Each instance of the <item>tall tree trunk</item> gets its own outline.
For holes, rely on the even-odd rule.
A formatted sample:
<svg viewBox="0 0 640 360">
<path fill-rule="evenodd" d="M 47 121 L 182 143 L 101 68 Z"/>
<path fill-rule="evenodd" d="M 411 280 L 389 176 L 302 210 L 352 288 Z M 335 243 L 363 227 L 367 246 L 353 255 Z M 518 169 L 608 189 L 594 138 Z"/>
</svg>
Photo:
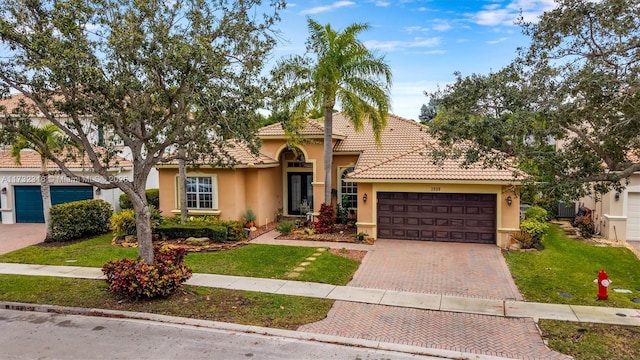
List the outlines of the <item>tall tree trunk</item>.
<svg viewBox="0 0 640 360">
<path fill-rule="evenodd" d="M 138 248 L 138 255 L 149 264 L 153 264 L 154 260 L 151 223 L 151 215 L 149 206 L 147 201 L 144 187 L 137 187 L 132 194 L 128 194 L 132 202 L 133 207 L 136 214 L 136 224 Z"/>
<path fill-rule="evenodd" d="M 179 154 L 179 191 L 180 205 L 181 223 L 184 224 L 187 222 L 188 210 L 187 205 L 186 182 L 187 184 L 186 167 L 186 163 L 185 159 L 186 151 L 183 147 L 178 150 Z"/>
<path fill-rule="evenodd" d="M 41 192 L 43 207 L 44 218 L 46 229 L 46 235 L 45 239 L 47 240 L 51 239 L 52 232 L 51 225 L 51 216 L 50 212 L 51 206 L 51 202 L 50 187 L 48 179 L 48 173 L 47 169 L 43 167 L 42 171 L 40 175 L 40 182 Z"/>
<path fill-rule="evenodd" d="M 324 169 L 325 173 L 324 180 L 324 203 L 331 205 L 331 197 L 332 179 L 331 175 L 332 163 L 332 123 L 333 107 L 325 107 L 324 124 L 324 155 Z"/>
</svg>

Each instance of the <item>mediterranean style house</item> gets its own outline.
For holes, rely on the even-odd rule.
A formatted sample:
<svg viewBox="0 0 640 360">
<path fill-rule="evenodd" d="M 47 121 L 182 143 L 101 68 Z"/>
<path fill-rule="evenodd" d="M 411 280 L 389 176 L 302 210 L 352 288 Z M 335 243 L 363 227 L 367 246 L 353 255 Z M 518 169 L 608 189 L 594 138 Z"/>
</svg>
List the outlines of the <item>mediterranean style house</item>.
<svg viewBox="0 0 640 360">
<path fill-rule="evenodd" d="M 389 114 L 387 127 L 382 132 L 381 143 L 376 144 L 371 127 L 367 123 L 359 133 L 341 113 L 336 113 L 333 122 L 333 166 L 331 170 L 334 197 L 333 203 L 346 196 L 349 208 L 356 214 L 358 232 L 364 232 L 374 238 L 486 243 L 507 247 L 510 243 L 510 234 L 519 229 L 519 201 L 515 191 L 520 182 L 509 169 L 483 168 L 479 165 L 463 167 L 458 159 L 434 162 L 432 152 L 439 145 L 429 134 L 425 125 Z M 278 212 L 288 216 L 300 216 L 305 205 L 309 204 L 314 215 L 318 214 L 324 193 L 323 144 L 324 127 L 322 121 L 308 120 L 301 134 L 307 140 L 295 149 L 290 149 L 281 122 L 261 128 L 259 134 L 262 144 L 258 155 L 254 155 L 243 145 L 232 141 L 230 152 L 237 164 L 233 169 L 219 168 L 203 165 L 187 173 L 187 203 L 190 215 L 216 215 L 224 219 L 239 219 L 249 207 L 256 214 L 258 226 L 274 221 Z M 179 213 L 178 164 L 158 165 L 161 212 L 166 216 Z"/>
</svg>

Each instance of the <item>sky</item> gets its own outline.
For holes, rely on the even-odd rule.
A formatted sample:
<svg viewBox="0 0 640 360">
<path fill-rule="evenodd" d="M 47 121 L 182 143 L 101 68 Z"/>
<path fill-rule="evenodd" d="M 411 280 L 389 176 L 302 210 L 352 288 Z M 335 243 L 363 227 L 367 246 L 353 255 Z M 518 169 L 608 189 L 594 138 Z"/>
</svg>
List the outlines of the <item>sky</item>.
<svg viewBox="0 0 640 360">
<path fill-rule="evenodd" d="M 305 41 L 308 35 L 307 18 L 311 18 L 324 25 L 330 23 L 333 28 L 341 30 L 355 22 L 368 23 L 371 28 L 360 35 L 360 40 L 370 49 L 384 56 L 392 71 L 393 79 L 391 94 L 392 105 L 391 112 L 404 118 L 417 119 L 422 105 L 428 103 L 424 91 L 433 91 L 455 81 L 454 72 L 459 71 L 462 75 L 483 74 L 498 70 L 507 65 L 516 57 L 518 48 L 527 46 L 530 40 L 521 33 L 521 28 L 514 23 L 521 15 L 525 21 L 534 21 L 545 11 L 553 9 L 554 0 L 309 0 L 292 0 L 282 14 L 282 21 L 279 25 L 283 39 L 273 54 L 275 59 L 292 54 L 302 55 L 305 51 Z"/>
</svg>

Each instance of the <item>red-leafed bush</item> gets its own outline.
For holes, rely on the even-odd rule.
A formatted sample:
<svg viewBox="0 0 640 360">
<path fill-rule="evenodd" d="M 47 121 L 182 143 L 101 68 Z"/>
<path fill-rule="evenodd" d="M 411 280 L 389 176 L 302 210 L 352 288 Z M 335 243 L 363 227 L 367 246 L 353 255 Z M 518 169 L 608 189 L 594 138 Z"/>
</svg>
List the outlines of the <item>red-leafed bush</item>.
<svg viewBox="0 0 640 360">
<path fill-rule="evenodd" d="M 323 203 L 321 206 L 319 215 L 318 216 L 318 221 L 313 223 L 314 228 L 317 233 L 328 233 L 333 232 L 336 220 L 336 216 L 333 207 L 329 204 Z"/>
<path fill-rule="evenodd" d="M 183 262 L 187 251 L 183 248 L 160 249 L 155 246 L 154 251 L 155 264 L 151 265 L 147 264 L 143 259 L 134 260 L 130 259 L 113 260 L 105 264 L 102 269 L 111 292 L 115 295 L 132 299 L 149 299 L 159 297 L 166 297 L 174 293 L 192 274 L 191 269 Z"/>
</svg>

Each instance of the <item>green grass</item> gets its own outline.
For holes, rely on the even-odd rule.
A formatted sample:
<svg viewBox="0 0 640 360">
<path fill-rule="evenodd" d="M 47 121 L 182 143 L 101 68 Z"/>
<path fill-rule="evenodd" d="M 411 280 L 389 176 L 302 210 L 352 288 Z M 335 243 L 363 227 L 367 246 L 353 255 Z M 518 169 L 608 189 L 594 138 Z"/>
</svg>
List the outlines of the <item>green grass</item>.
<svg viewBox="0 0 640 360">
<path fill-rule="evenodd" d="M 307 258 L 316 252 L 316 248 L 272 245 L 262 245 L 253 244 L 232 250 L 215 252 L 189 253 L 185 260 L 195 273 L 209 273 L 227 275 L 282 279 L 288 279 L 286 274 L 291 271 Z M 0 256 L 0 262 L 22 263 L 52 265 L 71 265 L 76 266 L 99 267 L 110 260 L 127 257 L 132 258 L 137 257 L 137 249 L 120 247 L 111 244 L 112 235 L 104 235 L 92 239 L 64 246 L 49 246 L 35 245 Z M 327 283 L 337 285 L 345 285 L 351 278 L 359 265 L 357 261 L 352 260 L 325 252 L 314 261 L 297 280 Z"/>
<path fill-rule="evenodd" d="M 539 324 L 543 338 L 547 341 L 550 348 L 559 352 L 572 356 L 577 360 L 607 360 L 611 359 L 630 360 L 640 358 L 640 327 L 566 322 L 551 320 L 540 320 Z"/>
<path fill-rule="evenodd" d="M 634 308 L 640 308 L 640 304 L 631 301 L 635 298 L 640 298 L 640 260 L 627 248 L 598 246 L 567 238 L 561 228 L 556 225 L 551 225 L 549 231 L 543 238 L 544 250 L 535 252 L 505 252 L 505 257 L 517 285 L 526 300 L 536 302 Z M 603 301 L 597 300 L 597 286 L 593 281 L 601 269 L 605 270 L 612 281 L 609 291 L 609 300 Z M 611 290 L 616 288 L 633 290 L 632 294 L 617 293 Z M 571 294 L 570 298 L 560 296 L 564 294 Z"/>
<path fill-rule="evenodd" d="M 324 318 L 333 304 L 332 300 L 310 298 L 242 291 L 185 286 L 170 298 L 147 301 L 119 301 L 107 292 L 107 285 L 104 281 L 49 277 L 9 275 L 0 275 L 0 300 L 90 308 L 96 308 L 149 313 L 252 325 L 295 330 L 301 325 L 318 321 Z"/>
</svg>

